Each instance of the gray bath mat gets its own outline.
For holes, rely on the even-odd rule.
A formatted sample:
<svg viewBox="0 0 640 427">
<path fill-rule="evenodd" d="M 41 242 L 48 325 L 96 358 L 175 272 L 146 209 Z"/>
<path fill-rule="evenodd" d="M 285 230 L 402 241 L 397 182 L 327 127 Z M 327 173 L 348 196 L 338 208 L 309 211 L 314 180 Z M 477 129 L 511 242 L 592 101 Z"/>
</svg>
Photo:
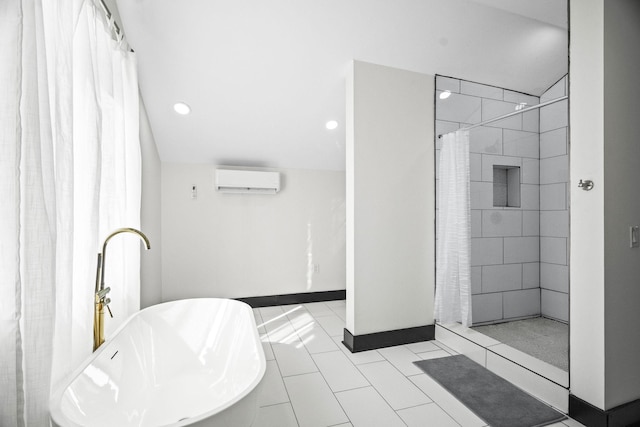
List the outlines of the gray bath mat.
<svg viewBox="0 0 640 427">
<path fill-rule="evenodd" d="M 419 361 L 414 363 L 492 427 L 534 427 L 548 425 L 566 419 L 565 415 L 536 399 L 502 378 L 462 355 Z"/>
</svg>

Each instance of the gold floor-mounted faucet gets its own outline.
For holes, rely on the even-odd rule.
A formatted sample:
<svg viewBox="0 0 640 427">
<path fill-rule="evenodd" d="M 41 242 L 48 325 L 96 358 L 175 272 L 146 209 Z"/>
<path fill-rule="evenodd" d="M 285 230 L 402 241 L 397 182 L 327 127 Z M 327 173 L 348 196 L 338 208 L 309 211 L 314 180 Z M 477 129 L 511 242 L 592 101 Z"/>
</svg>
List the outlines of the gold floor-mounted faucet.
<svg viewBox="0 0 640 427">
<path fill-rule="evenodd" d="M 120 233 L 131 233 L 136 234 L 144 241 L 147 251 L 151 247 L 148 239 L 141 231 L 131 228 L 119 228 L 110 234 L 103 243 L 102 252 L 98 254 L 96 279 L 94 299 L 94 319 L 93 332 L 94 340 L 93 351 L 95 352 L 105 340 L 104 333 L 104 308 L 106 307 L 111 317 L 113 316 L 109 307 L 110 299 L 106 297 L 110 290 L 110 286 L 105 288 L 104 279 L 106 256 L 106 252 L 107 244 L 111 238 Z"/>
</svg>

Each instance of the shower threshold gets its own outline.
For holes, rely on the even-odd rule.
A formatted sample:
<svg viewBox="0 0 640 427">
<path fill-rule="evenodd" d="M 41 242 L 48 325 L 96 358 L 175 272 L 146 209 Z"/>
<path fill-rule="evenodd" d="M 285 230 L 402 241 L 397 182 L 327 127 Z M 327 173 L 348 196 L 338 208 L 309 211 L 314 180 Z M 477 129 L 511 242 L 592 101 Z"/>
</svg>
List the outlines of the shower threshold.
<svg viewBox="0 0 640 427">
<path fill-rule="evenodd" d="M 459 324 L 442 324 L 436 323 L 436 339 L 455 351 L 466 356 L 529 393 L 563 412 L 568 414 L 569 378 L 569 372 L 524 352 L 471 328 L 467 328 Z"/>
</svg>

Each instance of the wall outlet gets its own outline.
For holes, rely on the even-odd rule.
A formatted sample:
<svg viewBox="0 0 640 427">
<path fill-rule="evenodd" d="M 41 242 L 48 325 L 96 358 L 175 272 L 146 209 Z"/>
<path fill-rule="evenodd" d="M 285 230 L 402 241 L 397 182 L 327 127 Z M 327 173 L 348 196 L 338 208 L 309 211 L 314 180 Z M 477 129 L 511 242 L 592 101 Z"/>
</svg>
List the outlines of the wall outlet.
<svg viewBox="0 0 640 427">
<path fill-rule="evenodd" d="M 314 264 L 313 269 L 314 273 L 319 273 L 320 265 L 318 264 Z"/>
<path fill-rule="evenodd" d="M 191 190 L 191 198 L 193 199 L 197 199 L 197 187 L 196 185 L 192 185 Z"/>
</svg>

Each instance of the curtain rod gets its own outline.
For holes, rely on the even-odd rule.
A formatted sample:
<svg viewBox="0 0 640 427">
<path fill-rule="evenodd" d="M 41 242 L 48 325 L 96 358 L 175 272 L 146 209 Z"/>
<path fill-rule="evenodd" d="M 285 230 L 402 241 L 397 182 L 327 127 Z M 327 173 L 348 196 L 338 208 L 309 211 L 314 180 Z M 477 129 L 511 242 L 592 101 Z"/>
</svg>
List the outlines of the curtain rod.
<svg viewBox="0 0 640 427">
<path fill-rule="evenodd" d="M 108 22 L 111 21 L 113 25 L 112 30 L 115 34 L 117 42 L 125 38 L 123 34 L 122 31 L 116 22 L 114 18 L 112 21 L 113 16 L 111 12 L 106 4 L 104 0 L 99 0 L 99 3 L 101 6 Z"/>
<path fill-rule="evenodd" d="M 536 109 L 564 100 L 569 97 L 565 95 L 539 104 L 516 111 L 497 117 L 487 120 L 483 122 L 459 129 L 455 131 L 448 132 L 444 134 L 439 134 L 438 136 L 439 140 L 444 135 L 458 131 L 463 131 L 472 129 L 478 127 L 500 120 L 519 114 L 527 112 Z"/>
</svg>

